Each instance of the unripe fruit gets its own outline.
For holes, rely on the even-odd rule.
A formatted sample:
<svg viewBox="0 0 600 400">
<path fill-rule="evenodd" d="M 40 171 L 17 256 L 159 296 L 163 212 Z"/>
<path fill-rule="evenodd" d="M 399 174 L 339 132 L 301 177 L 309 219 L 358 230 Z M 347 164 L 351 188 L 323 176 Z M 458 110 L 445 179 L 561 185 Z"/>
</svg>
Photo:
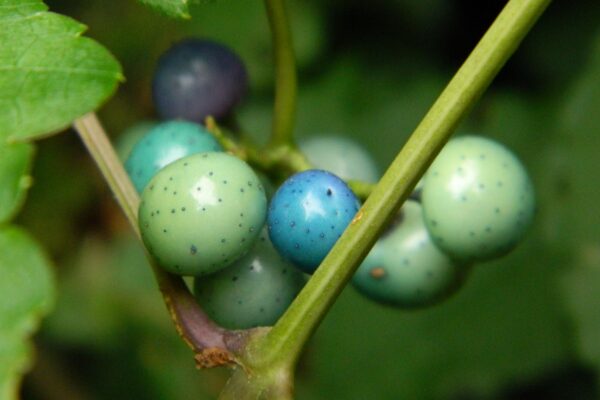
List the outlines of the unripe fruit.
<svg viewBox="0 0 600 400">
<path fill-rule="evenodd" d="M 128 128 L 118 136 L 115 145 L 115 149 L 120 160 L 124 162 L 126 161 L 135 145 L 152 129 L 157 126 L 157 123 L 153 121 L 141 121 Z"/>
<path fill-rule="evenodd" d="M 221 269 L 235 261 L 250 249 L 265 222 L 266 210 L 266 199 L 262 185 L 250 167 L 240 159 L 225 153 L 200 153 L 183 158 L 165 167 L 155 175 L 142 194 L 139 212 L 139 225 L 143 240 L 149 251 L 165 269 L 176 274 L 201 276 Z"/>
<path fill-rule="evenodd" d="M 125 168 L 138 192 L 141 193 L 152 177 L 161 169 L 167 165 L 183 157 L 196 153 L 222 151 L 222 148 L 215 138 L 201 125 L 185 121 L 169 121 L 157 125 L 146 134 L 132 149 L 125 163 Z"/>
<path fill-rule="evenodd" d="M 445 299 L 460 287 L 469 269 L 454 262 L 432 242 L 423 220 L 421 206 L 414 201 L 407 201 L 402 208 L 399 221 L 383 236 L 377 242 L 356 272 L 352 282 L 355 288 L 371 299 L 382 303 L 404 308 L 416 308 L 432 305 Z"/>
<path fill-rule="evenodd" d="M 375 182 L 379 179 L 379 174 L 375 163 L 370 155 L 364 148 L 354 141 L 348 138 L 341 136 L 315 136 L 300 142 L 299 147 L 313 166 L 319 169 L 325 170 L 330 172 L 345 180 L 358 180 L 366 182 Z"/>
<path fill-rule="evenodd" d="M 489 139 L 473 136 L 465 136 L 450 141 L 442 150 L 426 174 L 423 188 L 422 201 L 426 224 L 436 244 L 447 253 L 458 259 L 483 261 L 503 255 L 512 249 L 523 236 L 533 220 L 535 205 L 533 186 L 525 169 L 519 160 L 505 147 Z"/>
<path fill-rule="evenodd" d="M 230 329 L 245 329 L 258 326 L 269 326 L 274 324 L 287 308 L 306 282 L 305 276 L 290 263 L 282 258 L 273 247 L 268 238 L 267 232 L 264 228 L 251 250 L 232 265 L 222 270 L 208 276 L 196 278 L 194 282 L 194 293 L 200 304 L 210 317 L 221 326 Z"/>
</svg>

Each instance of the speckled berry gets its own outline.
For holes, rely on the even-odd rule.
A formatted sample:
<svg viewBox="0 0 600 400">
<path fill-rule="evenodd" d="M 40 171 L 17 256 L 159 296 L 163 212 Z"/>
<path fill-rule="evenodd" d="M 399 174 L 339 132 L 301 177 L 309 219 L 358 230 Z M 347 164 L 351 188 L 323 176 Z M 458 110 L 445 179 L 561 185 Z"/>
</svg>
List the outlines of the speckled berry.
<svg viewBox="0 0 600 400">
<path fill-rule="evenodd" d="M 459 288 L 469 268 L 454 262 L 433 243 L 425 226 L 420 205 L 412 201 L 407 201 L 393 226 L 380 238 L 356 272 L 353 278 L 353 286 L 366 296 L 378 302 L 404 308 L 417 308 L 433 305 L 445 299 Z"/>
<path fill-rule="evenodd" d="M 307 273 L 312 273 L 326 256 L 353 218 L 360 206 L 358 199 L 345 183 L 338 177 L 328 172 L 320 170 L 309 170 L 293 175 L 284 182 L 272 198 L 268 212 L 268 223 L 269 235 L 275 247 L 281 254 Z"/>
<path fill-rule="evenodd" d="M 372 157 L 356 142 L 346 137 L 330 135 L 332 136 L 317 136 L 301 141 L 299 145 L 301 150 L 312 165 L 319 169 L 326 170 L 345 180 L 358 180 L 368 182 L 376 182 L 379 178 L 378 170 Z"/>
<path fill-rule="evenodd" d="M 201 276 L 222 269 L 239 258 L 250 249 L 264 224 L 266 213 L 266 199 L 262 185 L 250 167 L 244 161 L 225 153 L 210 152 L 196 154 L 183 158 L 165 167 L 156 174 L 142 193 L 139 214 L 139 225 L 143 240 L 149 251 L 165 269 L 176 274 Z"/>
<path fill-rule="evenodd" d="M 439 154 L 426 174 L 422 197 L 422 203 L 427 226 L 436 244 L 450 255 L 458 259 L 483 261 L 503 255 L 513 248 L 523 236 L 533 220 L 535 206 L 534 191 L 529 177 L 525 169 L 516 156 L 499 143 L 483 137 L 465 136 L 450 141 Z"/>
<path fill-rule="evenodd" d="M 245 329 L 258 326 L 268 326 L 273 325 L 286 309 L 301 289 L 306 281 L 305 275 L 280 256 L 269 241 L 266 229 L 264 229 L 252 248 L 247 254 L 230 266 L 216 273 L 204 277 L 196 278 L 194 284 L 194 293 L 202 307 L 213 320 L 222 326 L 229 329 Z"/>
<path fill-rule="evenodd" d="M 149 131 L 132 149 L 125 163 L 125 168 L 137 191 L 141 193 L 152 177 L 161 169 L 167 165 L 183 157 L 196 153 L 222 151 L 222 147 L 210 133 L 201 125 L 185 121 L 170 121 L 159 124 Z"/>
<path fill-rule="evenodd" d="M 205 118 L 209 115 L 218 118 L 226 116 L 240 100 L 246 92 L 248 83 L 247 72 L 241 59 L 228 47 L 210 40 L 192 39 L 185 39 L 175 44 L 162 55 L 159 61 L 154 75 L 152 89 L 153 99 L 158 113 L 163 119 L 179 118 L 203 123 Z"/>
</svg>

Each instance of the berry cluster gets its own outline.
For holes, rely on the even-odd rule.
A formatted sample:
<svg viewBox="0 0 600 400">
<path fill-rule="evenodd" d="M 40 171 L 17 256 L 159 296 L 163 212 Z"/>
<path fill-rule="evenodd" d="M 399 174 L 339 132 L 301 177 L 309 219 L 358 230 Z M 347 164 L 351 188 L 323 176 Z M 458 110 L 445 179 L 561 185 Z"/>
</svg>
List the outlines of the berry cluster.
<svg viewBox="0 0 600 400">
<path fill-rule="evenodd" d="M 376 182 L 379 173 L 369 155 L 353 141 L 338 137 L 319 137 L 303 142 L 299 146 L 315 169 L 296 173 L 282 183 L 268 202 L 264 181 L 245 161 L 227 153 L 215 138 L 201 123 L 208 116 L 223 117 L 228 115 L 246 91 L 247 75 L 240 59 L 230 50 L 219 44 L 203 40 L 185 40 L 172 47 L 160 58 L 153 84 L 153 96 L 158 113 L 165 120 L 151 128 L 132 148 L 125 163 L 126 169 L 141 197 L 138 218 L 144 244 L 160 265 L 171 273 L 195 277 L 194 293 L 208 314 L 222 326 L 235 329 L 274 324 L 306 282 L 305 273 L 314 273 L 358 211 L 361 203 L 343 179 Z M 487 260 L 501 255 L 513 248 L 531 222 L 534 205 L 532 186 L 522 165 L 506 148 L 488 139 L 468 136 L 452 140 L 443 150 L 419 185 L 416 194 L 404 206 L 373 248 L 354 276 L 353 284 L 362 293 L 378 301 L 403 307 L 420 307 L 433 304 L 445 298 L 460 286 L 473 262 Z"/>
</svg>

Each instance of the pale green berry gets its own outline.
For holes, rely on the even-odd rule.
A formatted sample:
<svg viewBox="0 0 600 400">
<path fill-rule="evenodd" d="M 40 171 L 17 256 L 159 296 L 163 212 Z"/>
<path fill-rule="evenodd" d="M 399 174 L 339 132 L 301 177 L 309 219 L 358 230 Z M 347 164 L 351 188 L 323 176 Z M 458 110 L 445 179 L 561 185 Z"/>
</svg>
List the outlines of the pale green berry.
<svg viewBox="0 0 600 400">
<path fill-rule="evenodd" d="M 245 329 L 258 326 L 269 326 L 274 324 L 287 308 L 301 289 L 306 281 L 305 276 L 290 263 L 282 258 L 273 247 L 269 240 L 267 232 L 263 229 L 253 248 L 244 256 L 232 265 L 214 274 L 196 278 L 194 284 L 194 293 L 200 304 L 210 317 L 220 325 L 229 329 Z"/>
<path fill-rule="evenodd" d="M 426 175 L 422 196 L 422 203 L 427 226 L 436 244 L 453 257 L 460 259 L 483 261 L 500 256 L 511 250 L 523 236 L 532 222 L 535 208 L 534 190 L 530 179 L 524 167 L 514 154 L 501 144 L 486 138 L 473 136 L 466 136 L 451 140 L 442 150 L 431 166 Z"/>
<path fill-rule="evenodd" d="M 354 275 L 353 284 L 362 294 L 378 302 L 404 308 L 416 308 L 432 305 L 445 299 L 459 288 L 464 281 L 469 268 L 452 260 L 432 242 L 423 220 L 421 205 L 412 201 L 407 201 L 394 224 L 377 242 Z"/>
<path fill-rule="evenodd" d="M 317 136 L 301 141 L 299 145 L 300 149 L 304 153 L 308 160 L 315 168 L 325 170 L 330 172 L 345 180 L 358 180 L 366 182 L 376 182 L 379 178 L 379 173 L 374 161 L 369 153 L 360 145 L 356 142 L 344 136 Z"/>
<path fill-rule="evenodd" d="M 139 212 L 139 226 L 146 247 L 164 268 L 176 274 L 201 276 L 222 269 L 239 258 L 250 249 L 265 222 L 266 210 L 266 197 L 261 183 L 250 167 L 244 161 L 225 153 L 210 152 L 191 155 L 166 166 L 155 175 L 143 191 Z"/>
</svg>

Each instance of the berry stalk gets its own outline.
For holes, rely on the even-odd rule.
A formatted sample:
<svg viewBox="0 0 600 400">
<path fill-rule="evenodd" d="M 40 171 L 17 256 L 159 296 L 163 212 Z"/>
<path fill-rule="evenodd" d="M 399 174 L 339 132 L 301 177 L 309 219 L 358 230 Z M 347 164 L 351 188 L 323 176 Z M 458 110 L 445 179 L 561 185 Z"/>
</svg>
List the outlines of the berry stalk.
<svg viewBox="0 0 600 400">
<path fill-rule="evenodd" d="M 275 99 L 271 138 L 268 147 L 272 148 L 291 143 L 296 115 L 296 105 L 297 81 L 294 51 L 287 13 L 285 7 L 284 0 L 265 0 L 265 4 L 272 35 L 275 69 Z"/>
<path fill-rule="evenodd" d="M 461 120 L 476 102 L 514 51 L 541 14 L 549 4 L 551 0 L 510 0 L 486 33 L 436 101 L 388 169 L 350 225 L 297 298 L 269 333 L 253 344 L 254 363 L 272 369 L 293 370 L 296 361 L 304 346 L 374 243 L 390 217 L 398 210 Z"/>
</svg>

